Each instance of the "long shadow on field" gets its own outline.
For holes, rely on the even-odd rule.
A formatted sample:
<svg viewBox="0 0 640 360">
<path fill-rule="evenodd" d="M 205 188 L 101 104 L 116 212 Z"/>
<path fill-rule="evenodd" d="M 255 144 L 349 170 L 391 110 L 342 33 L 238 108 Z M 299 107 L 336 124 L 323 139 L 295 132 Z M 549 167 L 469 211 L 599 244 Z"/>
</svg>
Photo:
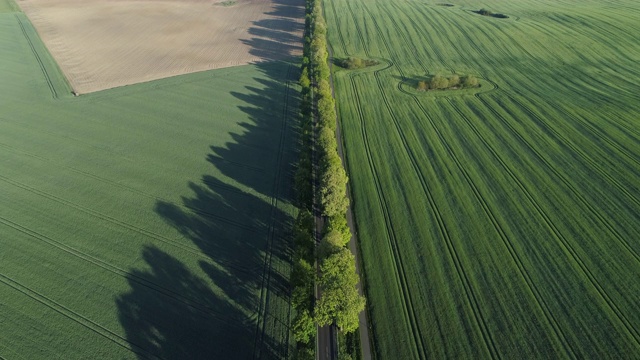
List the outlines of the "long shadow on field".
<svg viewBox="0 0 640 360">
<path fill-rule="evenodd" d="M 148 270 L 134 270 L 130 282 L 131 290 L 117 299 L 121 320 L 129 340 L 140 353 L 140 358 L 147 358 L 151 355 L 166 358 L 190 359 L 207 358 L 235 359 L 256 358 L 276 359 L 288 357 L 289 313 L 290 229 L 294 218 L 282 208 L 291 204 L 293 167 L 295 157 L 298 96 L 296 91 L 288 87 L 285 80 L 297 78 L 297 68 L 281 62 L 255 65 L 265 74 L 241 93 L 229 93 L 243 102 L 238 108 L 247 115 L 240 132 L 231 134 L 232 142 L 210 146 L 210 154 L 204 154 L 203 163 L 216 168 L 213 173 L 221 176 L 205 175 L 186 184 L 193 195 L 183 197 L 180 204 L 157 201 L 155 212 L 177 229 L 187 241 L 183 250 L 193 252 L 193 264 L 187 265 L 155 248 L 146 248 L 142 256 L 149 266 Z"/>
<path fill-rule="evenodd" d="M 250 47 L 249 53 L 264 60 L 287 60 L 299 55 L 302 50 L 301 36 L 304 25 L 304 0 L 273 0 L 273 10 L 266 14 L 275 17 L 253 22 L 252 26 L 249 30 L 249 34 L 255 36 L 250 39 L 243 39 L 242 42 Z"/>
<path fill-rule="evenodd" d="M 117 299 L 120 321 L 126 331 L 128 341 L 132 344 L 132 349 L 137 352 L 140 358 L 158 357 L 168 359 L 199 359 L 247 357 L 246 349 L 252 349 L 253 325 L 242 311 L 226 299 L 214 293 L 207 282 L 191 273 L 181 262 L 168 254 L 154 247 L 146 247 L 141 255 L 149 266 L 148 271 L 132 270 L 129 279 L 131 291 Z M 159 289 L 154 284 L 161 284 L 163 288 Z"/>
</svg>

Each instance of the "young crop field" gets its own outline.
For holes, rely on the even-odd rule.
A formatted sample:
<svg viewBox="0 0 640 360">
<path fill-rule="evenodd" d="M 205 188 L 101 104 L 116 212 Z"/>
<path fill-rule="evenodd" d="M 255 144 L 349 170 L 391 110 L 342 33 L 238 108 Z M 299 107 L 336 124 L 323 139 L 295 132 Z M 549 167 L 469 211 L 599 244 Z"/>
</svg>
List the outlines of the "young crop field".
<svg viewBox="0 0 640 360">
<path fill-rule="evenodd" d="M 289 302 L 288 279 L 291 268 L 288 232 L 295 213 L 291 203 L 292 163 L 295 157 L 298 100 L 297 65 L 284 62 L 271 62 L 192 74 L 75 97 L 26 16 L 11 2 L 0 0 L 0 359 L 86 359 L 171 358 L 175 359 L 284 358 L 289 355 Z"/>
<path fill-rule="evenodd" d="M 640 80 L 639 4 L 635 1 L 486 1 L 480 6 L 474 1 L 452 1 L 447 7 L 434 1 L 324 0 L 329 37 L 335 59 L 354 57 L 378 60 L 378 65 L 353 71 L 334 67 L 338 102 L 365 276 L 374 354 L 381 359 L 452 358 L 637 358 L 640 354 Z M 450 77 L 453 73 L 478 77 L 480 88 L 416 91 L 418 81 L 437 74 Z"/>
</svg>

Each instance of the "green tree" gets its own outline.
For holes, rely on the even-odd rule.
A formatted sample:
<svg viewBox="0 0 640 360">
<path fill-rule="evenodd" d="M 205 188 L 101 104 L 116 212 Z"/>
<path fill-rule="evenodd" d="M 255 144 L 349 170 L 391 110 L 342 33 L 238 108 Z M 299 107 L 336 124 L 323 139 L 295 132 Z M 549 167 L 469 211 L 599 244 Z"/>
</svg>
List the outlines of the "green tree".
<svg viewBox="0 0 640 360">
<path fill-rule="evenodd" d="M 470 74 L 462 79 L 462 84 L 464 88 L 466 88 L 477 87 L 479 84 L 478 79 Z"/>
<path fill-rule="evenodd" d="M 304 67 L 303 67 L 299 81 L 300 85 L 304 88 L 309 88 L 311 84 L 310 79 L 308 74 L 308 70 L 306 66 Z"/>
<path fill-rule="evenodd" d="M 305 209 L 300 211 L 294 227 L 294 243 L 296 251 L 302 259 L 312 263 L 314 256 L 314 251 L 315 243 L 313 235 L 314 233 L 315 220 L 311 212 Z"/>
<path fill-rule="evenodd" d="M 307 344 L 302 344 L 306 346 L 298 346 L 294 354 L 294 359 L 297 360 L 315 360 L 315 346 L 311 346 Z"/>
<path fill-rule="evenodd" d="M 335 152 L 337 148 L 337 142 L 336 137 L 334 131 L 329 127 L 325 126 L 320 129 L 318 136 L 318 144 L 322 153 Z"/>
<path fill-rule="evenodd" d="M 453 74 L 455 75 L 450 76 L 448 80 L 448 88 L 452 88 L 457 87 L 460 83 L 460 78 L 457 74 Z"/>
<path fill-rule="evenodd" d="M 337 231 L 328 231 L 323 237 L 318 247 L 318 258 L 323 259 L 337 252 L 346 245 L 346 244 L 341 233 Z"/>
<path fill-rule="evenodd" d="M 348 243 L 352 236 L 350 228 L 348 227 L 347 220 L 345 214 L 339 214 L 328 218 L 326 223 L 324 229 L 327 233 L 332 232 L 337 232 L 341 234 L 342 238 L 342 242 L 345 246 Z"/>
<path fill-rule="evenodd" d="M 445 89 L 447 88 L 449 83 L 447 79 L 440 75 L 438 74 L 434 76 L 433 77 L 430 82 L 430 88 L 433 89 Z"/>
<path fill-rule="evenodd" d="M 313 199 L 312 178 L 312 164 L 309 155 L 304 153 L 299 162 L 294 178 L 294 186 L 297 200 L 300 206 L 308 209 L 311 207 Z"/>
<path fill-rule="evenodd" d="M 320 188 L 321 202 L 324 215 L 331 217 L 340 214 L 344 215 L 349 204 L 349 200 L 346 196 L 346 186 L 348 179 L 346 173 L 340 164 L 339 166 L 331 165 L 322 175 Z"/>
<path fill-rule="evenodd" d="M 341 250 L 322 261 L 321 270 L 320 284 L 322 288 L 322 296 L 316 304 L 315 314 L 317 323 L 321 326 L 327 325 L 335 322 L 339 329 L 346 333 L 354 332 L 358 327 L 359 322 L 358 317 L 359 313 L 364 310 L 365 304 L 365 298 L 359 295 L 356 286 L 359 280 L 358 276 L 355 270 L 355 260 L 349 249 L 343 248 Z"/>
<path fill-rule="evenodd" d="M 308 344 L 316 334 L 316 328 L 315 323 L 313 318 L 307 309 L 303 309 L 302 311 L 298 311 L 292 322 L 292 327 L 294 339 L 298 342 Z"/>
</svg>

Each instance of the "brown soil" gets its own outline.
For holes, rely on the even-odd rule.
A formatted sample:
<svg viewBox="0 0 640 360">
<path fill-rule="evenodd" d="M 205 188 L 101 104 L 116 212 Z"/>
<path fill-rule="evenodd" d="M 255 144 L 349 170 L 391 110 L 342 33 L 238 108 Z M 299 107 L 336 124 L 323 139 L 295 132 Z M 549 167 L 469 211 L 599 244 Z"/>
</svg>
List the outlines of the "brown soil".
<svg viewBox="0 0 640 360">
<path fill-rule="evenodd" d="M 22 0 L 17 2 L 30 19 L 76 92 L 85 93 L 188 73 L 261 61 L 281 59 L 300 54 L 304 11 L 304 0 L 238 0 L 231 2 L 219 0 Z"/>
</svg>

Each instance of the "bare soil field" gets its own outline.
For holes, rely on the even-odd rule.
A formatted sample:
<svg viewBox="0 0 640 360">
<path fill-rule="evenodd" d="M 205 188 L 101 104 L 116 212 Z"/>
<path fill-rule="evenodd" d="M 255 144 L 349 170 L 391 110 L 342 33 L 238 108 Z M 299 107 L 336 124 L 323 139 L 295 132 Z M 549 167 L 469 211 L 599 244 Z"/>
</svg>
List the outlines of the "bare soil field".
<svg viewBox="0 0 640 360">
<path fill-rule="evenodd" d="M 304 2 L 299 0 L 129 0 L 23 0 L 17 2 L 30 19 L 75 91 L 79 93 L 86 93 L 188 73 L 269 60 L 283 59 L 301 53 L 301 40 L 304 17 Z"/>
</svg>

